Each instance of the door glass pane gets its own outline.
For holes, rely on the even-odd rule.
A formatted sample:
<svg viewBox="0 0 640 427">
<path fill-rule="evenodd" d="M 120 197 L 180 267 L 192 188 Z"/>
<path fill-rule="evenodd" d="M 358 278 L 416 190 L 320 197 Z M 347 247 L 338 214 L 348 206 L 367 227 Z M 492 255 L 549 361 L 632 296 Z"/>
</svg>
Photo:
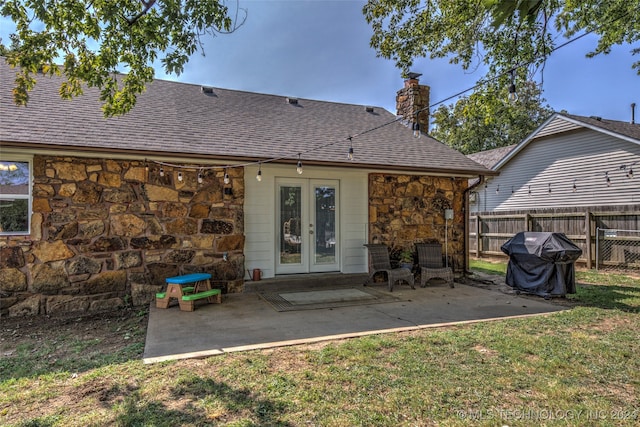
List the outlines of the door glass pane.
<svg viewBox="0 0 640 427">
<path fill-rule="evenodd" d="M 302 211 L 301 186 L 280 186 L 280 211 L 281 225 L 280 248 L 280 264 L 300 264 L 302 261 L 302 231 L 301 216 Z"/>
<path fill-rule="evenodd" d="M 315 264 L 321 264 L 336 263 L 336 239 L 335 208 L 336 190 L 332 187 L 316 187 L 315 190 L 315 246 Z"/>
</svg>

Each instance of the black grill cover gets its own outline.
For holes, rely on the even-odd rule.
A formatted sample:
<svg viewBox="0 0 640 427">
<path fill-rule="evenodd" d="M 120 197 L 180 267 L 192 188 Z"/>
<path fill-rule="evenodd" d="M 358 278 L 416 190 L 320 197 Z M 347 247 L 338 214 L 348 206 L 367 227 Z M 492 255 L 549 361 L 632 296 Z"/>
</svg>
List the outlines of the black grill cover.
<svg viewBox="0 0 640 427">
<path fill-rule="evenodd" d="M 517 290 L 546 297 L 551 296 L 563 296 L 567 293 L 576 293 L 574 263 L 582 255 L 582 250 L 562 233 L 540 232 L 520 232 L 502 245 L 501 250 L 509 256 L 509 262 L 507 267 L 506 284 Z"/>
</svg>

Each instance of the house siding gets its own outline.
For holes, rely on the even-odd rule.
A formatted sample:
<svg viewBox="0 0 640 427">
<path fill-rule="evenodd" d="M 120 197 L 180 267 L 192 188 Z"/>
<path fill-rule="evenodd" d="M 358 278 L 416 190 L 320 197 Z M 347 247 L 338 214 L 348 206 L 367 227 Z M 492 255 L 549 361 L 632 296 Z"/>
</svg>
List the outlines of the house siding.
<svg viewBox="0 0 640 427">
<path fill-rule="evenodd" d="M 532 141 L 507 163 L 501 167 L 499 176 L 488 180 L 485 184 L 476 189 L 477 194 L 476 203 L 472 205 L 472 211 L 505 211 L 509 210 L 581 206 L 627 205 L 640 202 L 640 187 L 637 176 L 629 179 L 621 168 L 622 164 L 628 166 L 636 162 L 636 167 L 640 172 L 640 145 L 595 131 L 584 128 L 578 131 L 563 133 L 555 137 L 539 138 Z M 607 172 L 612 186 L 607 186 L 606 180 Z M 575 179 L 576 191 L 572 191 Z"/>
<path fill-rule="evenodd" d="M 536 138 L 542 138 L 551 135 L 555 135 L 560 133 L 567 132 L 573 130 L 579 129 L 583 126 L 571 122 L 561 117 L 556 117 L 548 123 L 536 133 Z"/>
<path fill-rule="evenodd" d="M 276 178 L 330 179 L 339 181 L 339 210 L 340 214 L 339 269 L 342 273 L 362 273 L 367 271 L 366 254 L 363 246 L 367 238 L 367 171 L 338 168 L 330 169 L 306 166 L 302 176 L 296 174 L 294 167 L 289 165 L 261 165 L 262 181 L 258 182 L 255 178 L 259 167 L 249 165 L 246 169 L 246 177 L 245 231 L 246 235 L 245 257 L 247 269 L 260 268 L 264 278 L 273 278 L 276 274 L 275 269 L 277 252 L 275 247 L 276 237 L 276 201 L 274 196 L 276 189 Z"/>
</svg>

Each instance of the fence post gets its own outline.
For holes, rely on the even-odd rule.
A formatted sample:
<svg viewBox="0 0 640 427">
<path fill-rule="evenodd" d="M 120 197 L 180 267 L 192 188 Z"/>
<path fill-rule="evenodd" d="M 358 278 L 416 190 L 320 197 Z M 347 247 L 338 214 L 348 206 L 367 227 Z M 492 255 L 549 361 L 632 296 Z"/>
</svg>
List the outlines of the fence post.
<svg viewBox="0 0 640 427">
<path fill-rule="evenodd" d="M 592 226 L 593 228 L 592 220 L 592 216 L 588 208 L 585 213 L 585 243 L 586 255 L 585 253 L 586 259 L 586 269 L 592 269 Z"/>
<path fill-rule="evenodd" d="M 481 257 L 481 251 L 482 247 L 481 240 L 480 232 L 481 228 L 480 225 L 481 219 L 480 214 L 476 215 L 476 259 L 480 259 Z"/>
<path fill-rule="evenodd" d="M 596 254 L 596 271 L 600 270 L 599 269 L 599 245 L 600 247 L 599 240 L 600 233 L 599 231 L 599 227 L 596 227 L 596 252 L 595 250 Z"/>
</svg>

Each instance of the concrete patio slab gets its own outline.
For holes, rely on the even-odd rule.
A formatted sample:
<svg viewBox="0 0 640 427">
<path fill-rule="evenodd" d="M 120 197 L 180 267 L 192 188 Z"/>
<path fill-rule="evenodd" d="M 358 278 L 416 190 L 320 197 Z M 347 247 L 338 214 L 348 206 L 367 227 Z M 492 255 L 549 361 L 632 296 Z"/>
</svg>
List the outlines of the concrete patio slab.
<svg viewBox="0 0 640 427">
<path fill-rule="evenodd" d="M 459 284 L 453 289 L 445 284 L 413 289 L 403 286 L 394 288 L 393 295 L 402 301 L 368 305 L 366 301 L 354 306 L 309 310 L 278 312 L 255 292 L 224 295 L 222 304 L 210 304 L 198 306 L 194 312 L 181 312 L 177 306 L 159 310 L 153 304 L 150 311 L 143 361 L 147 363 L 178 359 L 204 357 L 231 352 L 300 344 L 399 331 L 404 331 L 491 320 L 539 315 L 560 311 L 566 308 L 544 300 Z M 378 292 L 387 286 L 374 286 Z"/>
</svg>

